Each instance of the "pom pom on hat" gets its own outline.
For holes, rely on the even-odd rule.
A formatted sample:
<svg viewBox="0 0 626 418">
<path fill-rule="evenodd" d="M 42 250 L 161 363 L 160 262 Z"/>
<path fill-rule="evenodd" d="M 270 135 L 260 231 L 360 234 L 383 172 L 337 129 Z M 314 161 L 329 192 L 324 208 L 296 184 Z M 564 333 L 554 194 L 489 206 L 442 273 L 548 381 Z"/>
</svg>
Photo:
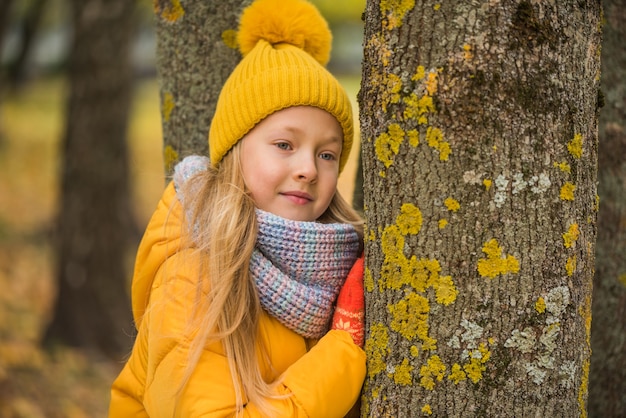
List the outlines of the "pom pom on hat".
<svg viewBox="0 0 626 418">
<path fill-rule="evenodd" d="M 332 35 L 326 21 L 316 8 L 309 2 L 302 0 L 257 0 L 244 11 L 241 17 L 238 35 L 239 49 L 244 56 L 250 52 L 256 45 L 258 41 L 262 39 L 273 45 L 281 43 L 287 43 L 300 48 L 316 59 L 320 64 L 325 66 L 329 61 L 332 42 Z"/>
<path fill-rule="evenodd" d="M 314 106 L 326 111 L 335 117 L 341 126 L 343 133 L 343 146 L 338 169 L 343 169 L 350 153 L 354 135 L 353 118 L 350 100 L 340 83 L 325 67 L 330 55 L 332 37 L 326 21 L 315 7 L 306 0 L 256 0 L 242 12 L 238 34 L 238 41 L 243 57 L 226 81 L 220 93 L 209 133 L 210 160 L 213 166 L 217 166 L 230 149 L 263 119 L 275 112 L 293 106 Z"/>
</svg>

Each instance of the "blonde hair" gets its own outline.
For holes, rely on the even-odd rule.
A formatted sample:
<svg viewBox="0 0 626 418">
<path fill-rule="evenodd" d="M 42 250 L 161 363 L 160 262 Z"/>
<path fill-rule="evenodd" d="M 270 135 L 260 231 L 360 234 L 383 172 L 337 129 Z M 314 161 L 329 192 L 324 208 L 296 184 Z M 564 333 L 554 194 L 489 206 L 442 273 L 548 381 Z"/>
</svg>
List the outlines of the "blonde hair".
<svg viewBox="0 0 626 418">
<path fill-rule="evenodd" d="M 179 395 L 193 372 L 206 345 L 212 342 L 222 342 L 226 354 L 235 390 L 237 414 L 241 413 L 244 405 L 244 399 L 257 405 L 264 414 L 270 415 L 273 411 L 267 399 L 280 398 L 275 389 L 278 382 L 265 382 L 261 374 L 258 355 L 264 362 L 269 357 L 258 336 L 259 319 L 262 311 L 254 281 L 249 270 L 250 259 L 257 239 L 257 221 L 254 202 L 247 192 L 240 164 L 240 142 L 233 147 L 216 168 L 211 167 L 188 180 L 182 189 L 186 212 L 191 217 L 187 221 L 188 242 L 201 254 L 202 263 L 197 284 L 195 311 L 189 326 L 189 333 L 194 336 L 191 343 L 189 358 L 180 387 Z M 349 223 L 354 225 L 362 243 L 363 231 L 363 221 L 355 210 L 336 192 L 328 208 L 318 221 L 325 223 Z"/>
</svg>

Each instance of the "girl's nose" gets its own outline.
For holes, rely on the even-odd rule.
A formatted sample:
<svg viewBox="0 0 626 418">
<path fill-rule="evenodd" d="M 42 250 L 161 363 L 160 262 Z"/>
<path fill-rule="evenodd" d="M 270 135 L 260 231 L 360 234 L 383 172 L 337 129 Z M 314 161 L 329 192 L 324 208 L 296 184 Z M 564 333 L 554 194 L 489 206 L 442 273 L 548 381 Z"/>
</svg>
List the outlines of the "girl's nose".
<svg viewBox="0 0 626 418">
<path fill-rule="evenodd" d="M 312 183 L 316 181 L 318 173 L 315 156 L 304 155 L 295 162 L 295 167 L 294 174 L 299 181 L 304 181 Z"/>
</svg>

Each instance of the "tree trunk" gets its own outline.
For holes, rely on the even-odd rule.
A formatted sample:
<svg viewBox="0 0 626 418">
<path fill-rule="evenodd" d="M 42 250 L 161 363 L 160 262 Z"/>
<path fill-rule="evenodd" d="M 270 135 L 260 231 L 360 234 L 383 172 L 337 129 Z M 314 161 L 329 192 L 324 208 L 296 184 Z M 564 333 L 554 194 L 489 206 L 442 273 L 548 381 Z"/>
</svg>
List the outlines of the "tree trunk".
<svg viewBox="0 0 626 418">
<path fill-rule="evenodd" d="M 590 376 L 589 415 L 596 418 L 626 417 L 626 205 L 626 163 L 624 159 L 626 152 L 626 51 L 624 47 L 626 40 L 626 12 L 621 1 L 604 0 L 605 21 L 603 29 L 602 66 L 602 87 L 605 97 L 605 105 L 600 114 L 599 171 L 599 193 L 601 201 L 598 219 L 598 240 L 596 250 L 596 271 L 593 302 L 592 353 Z"/>
<path fill-rule="evenodd" d="M 363 158 L 362 153 L 359 153 L 357 168 L 355 179 L 355 185 L 353 193 L 352 207 L 356 210 L 363 214 L 364 201 L 364 196 L 363 185 L 364 181 L 363 172 Z"/>
<path fill-rule="evenodd" d="M 155 4 L 157 40 L 157 68 L 160 81 L 161 106 L 164 146 L 164 160 L 166 173 L 170 173 L 176 162 L 188 154 L 199 154 L 208 155 L 208 134 L 211 120 L 214 113 L 219 93 L 225 81 L 241 58 L 237 48 L 235 35 L 241 10 L 252 0 L 231 0 L 215 2 L 192 0 L 182 3 L 178 0 L 156 0 Z"/>
<path fill-rule="evenodd" d="M 127 354 L 131 347 L 126 333 L 132 330 L 130 303 L 127 290 L 127 274 L 125 259 L 130 244 L 135 244 L 136 230 L 133 220 L 130 202 L 128 156 L 126 136 L 132 80 L 129 56 L 135 3 L 125 0 L 72 0 L 74 39 L 69 60 L 69 94 L 66 131 L 63 143 L 62 182 L 60 210 L 58 219 L 57 270 L 58 295 L 52 320 L 43 340 L 48 344 L 59 342 L 104 353 L 118 359 Z"/>
<path fill-rule="evenodd" d="M 4 49 L 4 41 L 7 35 L 7 30 L 9 26 L 9 17 L 12 17 L 13 13 L 12 12 L 13 0 L 3 0 L 0 4 L 0 55 Z"/>
<path fill-rule="evenodd" d="M 9 66 L 9 72 L 8 76 L 10 85 L 14 89 L 19 88 L 27 76 L 26 71 L 29 56 L 31 52 L 35 36 L 39 28 L 42 17 L 43 17 L 47 0 L 34 0 L 26 12 L 20 27 L 20 43 L 17 55 L 15 59 Z"/>
<path fill-rule="evenodd" d="M 372 0 L 367 2 L 363 77 L 360 98 L 365 198 L 367 267 L 365 277 L 366 293 L 368 374 L 364 389 L 363 415 L 374 417 L 440 416 L 455 417 L 586 416 L 590 349 L 591 300 L 597 213 L 597 135 L 601 29 L 599 1 L 413 1 L 391 2 Z"/>
</svg>

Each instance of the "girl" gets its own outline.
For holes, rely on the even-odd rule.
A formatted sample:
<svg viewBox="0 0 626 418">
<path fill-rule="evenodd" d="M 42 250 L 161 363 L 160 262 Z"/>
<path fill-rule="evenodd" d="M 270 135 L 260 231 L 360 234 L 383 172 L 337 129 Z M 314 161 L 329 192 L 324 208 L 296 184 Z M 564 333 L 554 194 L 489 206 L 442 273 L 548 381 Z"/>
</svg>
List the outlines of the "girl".
<svg viewBox="0 0 626 418">
<path fill-rule="evenodd" d="M 331 36 L 326 23 L 316 9 L 304 0 L 257 0 L 243 13 L 237 38 L 244 57 L 223 86 L 209 134 L 210 158 L 196 156 L 184 159 L 176 168 L 173 182 L 167 187 L 138 250 L 132 288 L 134 316 L 138 332 L 132 354 L 112 388 L 110 417 L 189 417 L 204 416 L 343 417 L 357 400 L 365 374 L 365 355 L 363 351 L 363 305 L 362 220 L 337 194 L 337 178 L 348 158 L 353 138 L 353 121 L 349 99 L 337 81 L 324 67 L 329 57 Z"/>
</svg>

